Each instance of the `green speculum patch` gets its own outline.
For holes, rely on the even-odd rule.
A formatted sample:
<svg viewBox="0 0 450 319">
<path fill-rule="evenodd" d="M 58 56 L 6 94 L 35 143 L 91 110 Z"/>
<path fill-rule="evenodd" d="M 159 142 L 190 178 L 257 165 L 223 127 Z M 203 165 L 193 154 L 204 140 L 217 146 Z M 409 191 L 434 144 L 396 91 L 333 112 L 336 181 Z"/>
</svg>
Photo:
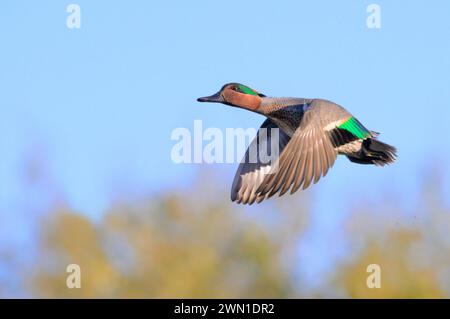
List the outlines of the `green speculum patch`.
<svg viewBox="0 0 450 319">
<path fill-rule="evenodd" d="M 342 124 L 338 126 L 338 128 L 347 130 L 347 131 L 351 133 L 355 136 L 361 139 L 364 139 L 370 136 L 370 132 L 357 120 L 352 117 Z"/>
</svg>

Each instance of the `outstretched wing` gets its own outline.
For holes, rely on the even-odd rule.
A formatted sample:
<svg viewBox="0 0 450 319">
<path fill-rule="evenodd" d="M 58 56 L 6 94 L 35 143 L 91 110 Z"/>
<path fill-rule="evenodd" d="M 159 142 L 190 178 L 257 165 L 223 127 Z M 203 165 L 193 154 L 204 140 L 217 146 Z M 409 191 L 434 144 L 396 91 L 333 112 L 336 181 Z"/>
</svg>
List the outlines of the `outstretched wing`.
<svg viewBox="0 0 450 319">
<path fill-rule="evenodd" d="M 290 189 L 291 194 L 295 192 L 301 187 L 305 189 L 313 183 L 317 183 L 321 177 L 326 175 L 330 167 L 332 167 L 337 156 L 337 152 L 330 138 L 329 131 L 336 127 L 344 119 L 350 115 L 347 111 L 337 105 L 325 101 L 315 100 L 305 112 L 300 125 L 294 133 L 291 139 L 281 154 L 278 161 L 264 179 L 256 192 L 258 197 L 270 197 L 279 192 L 280 196 L 287 192 Z"/>
<path fill-rule="evenodd" d="M 263 195 L 258 195 L 256 191 L 272 168 L 272 164 L 279 159 L 275 158 L 270 161 L 266 160 L 276 155 L 275 150 L 272 149 L 272 144 L 278 146 L 279 154 L 281 154 L 291 138 L 273 122 L 268 118 L 261 126 L 256 136 L 249 146 L 236 172 L 232 186 L 231 193 L 231 200 L 238 203 L 249 204 L 256 202 L 260 202 L 266 197 Z M 272 129 L 278 129 L 278 134 Z"/>
</svg>

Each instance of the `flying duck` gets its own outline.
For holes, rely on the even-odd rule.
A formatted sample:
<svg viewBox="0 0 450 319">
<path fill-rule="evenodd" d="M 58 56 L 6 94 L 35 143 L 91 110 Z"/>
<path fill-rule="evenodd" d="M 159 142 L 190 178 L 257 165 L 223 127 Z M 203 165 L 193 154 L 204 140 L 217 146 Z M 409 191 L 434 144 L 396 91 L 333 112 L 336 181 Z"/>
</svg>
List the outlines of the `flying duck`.
<svg viewBox="0 0 450 319">
<path fill-rule="evenodd" d="M 396 159 L 396 148 L 377 140 L 378 133 L 368 130 L 350 113 L 338 104 L 322 99 L 290 98 L 282 97 L 268 97 L 242 84 L 236 83 L 227 83 L 216 94 L 206 97 L 197 98 L 199 102 L 220 103 L 241 108 L 264 115 L 266 119 L 248 149 L 236 172 L 231 191 L 231 200 L 238 203 L 247 204 L 259 203 L 277 193 L 281 196 L 290 190 L 291 195 L 300 188 L 306 189 L 313 183 L 317 183 L 321 176 L 325 176 L 338 155 L 345 155 L 352 162 L 360 164 L 373 164 L 379 166 L 393 163 Z M 259 150 L 260 143 L 266 145 L 269 154 L 272 136 L 271 129 L 278 129 L 278 158 L 269 162 L 261 161 L 258 155 L 255 161 L 249 161 L 251 150 Z M 261 134 L 261 129 L 265 129 L 266 134 Z"/>
</svg>

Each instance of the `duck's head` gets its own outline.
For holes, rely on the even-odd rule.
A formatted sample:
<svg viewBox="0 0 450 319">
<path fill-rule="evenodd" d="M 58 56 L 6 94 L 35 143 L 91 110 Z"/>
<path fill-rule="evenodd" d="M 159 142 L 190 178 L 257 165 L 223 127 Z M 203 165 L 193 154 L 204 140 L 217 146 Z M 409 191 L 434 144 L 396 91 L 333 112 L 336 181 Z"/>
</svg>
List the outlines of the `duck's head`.
<svg viewBox="0 0 450 319">
<path fill-rule="evenodd" d="M 228 83 L 223 86 L 220 91 L 211 96 L 203 97 L 197 99 L 198 102 L 205 102 L 220 103 L 242 108 L 247 109 L 251 111 L 257 111 L 261 104 L 262 98 L 266 96 L 242 84 L 236 83 Z"/>
</svg>

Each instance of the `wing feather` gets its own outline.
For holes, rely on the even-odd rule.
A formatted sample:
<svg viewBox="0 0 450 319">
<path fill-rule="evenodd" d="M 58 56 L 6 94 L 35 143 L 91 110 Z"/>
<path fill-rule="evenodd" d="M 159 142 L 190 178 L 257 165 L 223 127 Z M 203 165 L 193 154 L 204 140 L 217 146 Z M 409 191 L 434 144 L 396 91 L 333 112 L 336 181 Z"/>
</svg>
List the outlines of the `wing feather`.
<svg viewBox="0 0 450 319">
<path fill-rule="evenodd" d="M 321 177 L 326 175 L 329 169 L 334 163 L 337 153 L 333 146 L 330 134 L 325 130 L 326 124 L 321 117 L 321 113 L 314 109 L 314 105 L 305 113 L 300 126 L 294 133 L 288 144 L 284 149 L 279 158 L 278 165 L 274 165 L 271 171 L 265 178 L 256 192 L 261 195 L 271 196 L 278 192 L 282 195 L 291 188 L 291 194 L 298 190 L 299 188 L 306 189 L 313 183 L 317 183 Z M 337 136 L 338 140 L 341 137 Z"/>
<path fill-rule="evenodd" d="M 257 136 L 253 140 L 247 150 L 236 172 L 231 191 L 231 200 L 244 204 L 252 204 L 255 202 L 261 202 L 267 196 L 256 193 L 256 191 L 270 171 L 273 163 L 262 163 L 260 157 L 260 145 L 266 145 L 267 149 L 265 150 L 266 154 L 271 154 L 272 133 L 271 129 L 279 129 L 279 138 L 278 145 L 280 154 L 291 138 L 273 122 L 268 119 L 261 125 L 261 129 L 267 129 L 267 134 L 261 134 L 259 129 Z M 257 150 L 256 163 L 250 163 L 249 159 L 252 158 L 249 154 L 251 150 Z"/>
<path fill-rule="evenodd" d="M 280 129 L 279 149 L 280 153 L 278 158 L 267 164 L 259 162 L 259 154 L 257 163 L 248 163 L 244 161 L 248 155 L 249 147 L 243 160 L 239 166 L 232 186 L 231 199 L 239 203 L 248 204 L 258 203 L 277 193 L 281 196 L 289 190 L 291 194 L 301 188 L 306 189 L 313 183 L 317 183 L 321 177 L 326 175 L 335 162 L 337 155 L 336 146 L 348 140 L 348 136 L 341 130 L 336 130 L 336 123 L 340 123 L 351 115 L 338 105 L 322 100 L 313 100 L 304 114 L 299 127 L 294 132 L 292 136 L 288 136 L 284 131 Z M 266 141 L 259 133 L 251 143 L 267 142 L 269 146 L 272 138 L 268 133 Z M 268 119 L 262 124 L 261 128 L 279 128 L 272 120 Z"/>
</svg>

